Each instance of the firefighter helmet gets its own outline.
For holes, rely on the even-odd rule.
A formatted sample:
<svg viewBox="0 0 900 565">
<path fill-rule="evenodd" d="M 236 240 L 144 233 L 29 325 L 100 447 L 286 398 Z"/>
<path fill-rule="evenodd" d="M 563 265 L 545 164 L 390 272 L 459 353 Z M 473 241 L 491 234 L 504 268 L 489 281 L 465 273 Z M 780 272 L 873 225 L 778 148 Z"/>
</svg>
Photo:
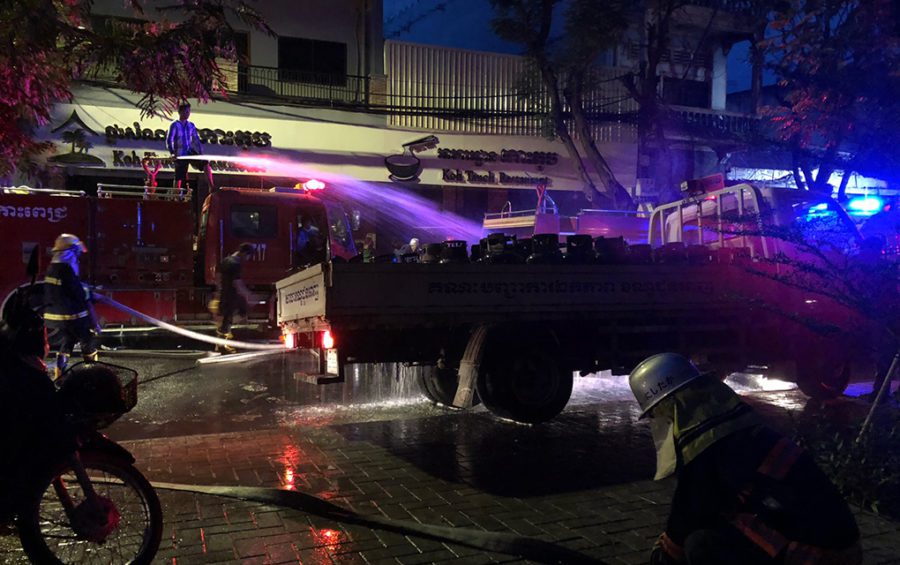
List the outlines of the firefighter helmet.
<svg viewBox="0 0 900 565">
<path fill-rule="evenodd" d="M 629 375 L 629 384 L 639 404 L 641 411 L 641 418 L 646 417 L 651 409 L 661 401 L 689 383 L 700 377 L 701 373 L 693 363 L 684 356 L 674 353 L 662 353 L 651 356 L 640 363 Z"/>
<path fill-rule="evenodd" d="M 64 233 L 58 236 L 55 241 L 52 250 L 52 252 L 56 253 L 65 251 L 69 249 L 76 248 L 82 253 L 87 253 L 87 248 L 83 242 L 76 236 L 72 234 Z"/>
</svg>

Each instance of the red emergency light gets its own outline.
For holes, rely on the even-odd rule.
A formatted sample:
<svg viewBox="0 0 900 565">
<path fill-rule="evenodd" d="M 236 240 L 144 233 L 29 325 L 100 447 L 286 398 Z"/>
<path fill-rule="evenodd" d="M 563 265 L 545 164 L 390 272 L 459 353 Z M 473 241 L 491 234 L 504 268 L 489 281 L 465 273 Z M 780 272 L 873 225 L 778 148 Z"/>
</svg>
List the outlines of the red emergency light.
<svg viewBox="0 0 900 565">
<path fill-rule="evenodd" d="M 319 180 L 315 179 L 310 179 L 306 181 L 301 183 L 297 183 L 293 186 L 295 190 L 316 191 L 325 189 L 325 183 Z"/>
<path fill-rule="evenodd" d="M 335 340 L 330 330 L 325 330 L 321 335 L 321 344 L 323 349 L 333 349 L 335 345 Z"/>
<path fill-rule="evenodd" d="M 681 183 L 681 191 L 691 195 L 695 195 L 712 192 L 725 188 L 724 177 L 720 172 L 709 176 L 697 179 L 692 179 Z"/>
</svg>

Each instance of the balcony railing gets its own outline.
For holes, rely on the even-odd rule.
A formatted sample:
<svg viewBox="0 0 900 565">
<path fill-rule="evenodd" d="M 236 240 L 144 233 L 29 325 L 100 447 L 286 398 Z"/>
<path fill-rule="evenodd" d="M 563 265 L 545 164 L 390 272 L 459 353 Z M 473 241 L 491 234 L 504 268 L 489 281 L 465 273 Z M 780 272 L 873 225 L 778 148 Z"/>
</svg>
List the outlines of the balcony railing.
<svg viewBox="0 0 900 565">
<path fill-rule="evenodd" d="M 762 4 L 765 4 L 756 0 L 691 0 L 689 3 L 694 5 L 713 9 L 717 9 L 724 12 L 740 15 L 757 16 L 761 17 L 765 15 L 766 9 Z"/>
<path fill-rule="evenodd" d="M 304 72 L 270 67 L 243 65 L 231 65 L 230 69 L 222 66 L 228 77 L 227 90 L 241 94 L 256 95 L 275 98 L 283 98 L 315 105 L 340 106 L 359 106 L 369 104 L 369 77 L 349 75 Z"/>
<path fill-rule="evenodd" d="M 756 116 L 725 111 L 675 106 L 670 108 L 674 116 L 675 135 L 684 134 L 696 138 L 711 139 L 744 138 L 759 132 L 760 118 Z"/>
<path fill-rule="evenodd" d="M 386 93 L 368 77 L 300 72 L 268 67 L 219 63 L 226 77 L 226 90 L 233 93 L 257 96 L 264 99 L 291 101 L 305 105 L 377 110 L 389 114 L 390 125 L 433 131 L 527 135 L 541 135 L 546 127 L 545 116 L 549 103 L 547 96 L 526 100 L 516 94 L 513 80 L 493 82 L 482 74 L 473 75 L 475 83 L 444 81 L 408 81 L 404 78 L 415 74 L 390 77 Z M 593 134 L 597 141 L 628 142 L 634 141 L 634 124 L 637 107 L 617 79 L 621 69 L 600 68 L 595 71 L 596 88 L 584 97 Z M 760 121 L 758 117 L 738 113 L 680 106 L 672 106 L 672 135 L 705 139 L 744 137 L 755 132 Z M 99 73 L 92 79 L 109 84 L 115 83 L 112 73 Z"/>
</svg>

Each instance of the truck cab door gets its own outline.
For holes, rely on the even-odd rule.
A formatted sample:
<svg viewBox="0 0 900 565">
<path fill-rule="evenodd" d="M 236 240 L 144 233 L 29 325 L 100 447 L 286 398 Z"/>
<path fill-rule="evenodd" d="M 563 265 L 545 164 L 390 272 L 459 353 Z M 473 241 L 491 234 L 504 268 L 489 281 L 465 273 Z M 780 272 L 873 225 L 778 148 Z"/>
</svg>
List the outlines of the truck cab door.
<svg viewBox="0 0 900 565">
<path fill-rule="evenodd" d="M 290 266 L 290 229 L 288 215 L 285 211 L 280 211 L 275 202 L 266 202 L 248 198 L 232 197 L 221 201 L 216 215 L 210 214 L 206 233 L 207 245 L 207 260 L 211 259 L 210 255 L 214 255 L 214 261 L 212 265 L 207 262 L 207 279 L 209 283 L 209 273 L 218 269 L 218 265 L 224 257 L 234 252 L 240 244 L 246 242 L 252 244 L 255 250 L 249 261 L 242 269 L 242 278 L 249 285 L 268 285 L 284 277 Z M 210 253 L 211 247 L 215 253 Z"/>
</svg>

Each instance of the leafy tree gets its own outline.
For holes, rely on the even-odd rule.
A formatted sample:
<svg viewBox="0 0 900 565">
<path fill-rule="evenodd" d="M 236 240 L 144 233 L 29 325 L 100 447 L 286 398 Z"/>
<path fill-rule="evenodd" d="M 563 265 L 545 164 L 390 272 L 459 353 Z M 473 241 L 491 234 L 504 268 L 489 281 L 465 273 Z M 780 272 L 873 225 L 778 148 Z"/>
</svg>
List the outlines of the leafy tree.
<svg viewBox="0 0 900 565">
<path fill-rule="evenodd" d="M 678 11 L 683 9 L 689 2 L 685 0 L 649 0 L 645 3 L 649 12 L 642 30 L 643 37 L 642 42 L 643 47 L 642 60 L 639 68 L 623 77 L 623 83 L 639 107 L 637 121 L 639 152 L 639 159 L 645 156 L 653 161 L 654 183 L 663 202 L 679 198 L 677 186 L 673 178 L 673 159 L 666 134 L 666 129 L 671 126 L 666 108 L 659 96 L 660 75 L 659 68 L 664 56 L 669 50 L 672 22 Z"/>
<path fill-rule="evenodd" d="M 61 137 L 63 142 L 72 144 L 71 152 L 76 152 L 76 146 L 80 146 L 86 139 L 84 130 L 78 129 L 73 130 L 64 131 Z"/>
<path fill-rule="evenodd" d="M 139 105 L 144 115 L 169 114 L 182 99 L 191 98 L 208 101 L 213 94 L 223 91 L 227 79 L 215 60 L 236 58 L 232 21 L 239 21 L 252 28 L 270 31 L 255 10 L 241 0 L 176 0 L 145 15 L 145 0 L 126 0 L 125 5 L 133 11 L 134 20 L 91 19 L 92 0 L 18 0 L 0 4 L 0 165 L 0 175 L 7 174 L 17 167 L 27 168 L 34 155 L 49 148 L 49 144 L 37 142 L 33 137 L 34 129 L 47 123 L 54 104 L 71 100 L 73 81 L 95 78 L 100 73 L 109 73 L 123 87 L 142 94 Z"/>
<path fill-rule="evenodd" d="M 612 0 L 490 0 L 496 14 L 491 23 L 496 34 L 504 40 L 522 45 L 524 53 L 534 65 L 536 80 L 525 91 L 532 96 L 536 95 L 549 98 L 548 116 L 552 135 L 561 139 L 579 172 L 586 198 L 592 202 L 598 195 L 606 201 L 606 205 L 622 209 L 634 207 L 631 197 L 618 180 L 592 138 L 584 96 L 593 87 L 590 67 L 602 51 L 616 44 L 628 24 L 626 13 L 627 1 Z M 551 32 L 558 23 L 561 9 L 564 32 L 559 38 L 551 37 Z M 592 177 L 597 176 L 601 186 L 597 186 Z"/>
<path fill-rule="evenodd" d="M 781 3 L 770 25 L 769 36 L 761 44 L 785 94 L 780 106 L 768 108 L 781 140 L 789 144 L 795 156 L 795 177 L 799 187 L 830 194 L 833 189 L 827 182 L 834 170 L 844 170 L 844 185 L 840 187 L 841 194 L 852 171 L 861 169 L 869 171 L 895 167 L 900 163 L 896 149 L 900 140 L 900 101 L 896 96 L 900 83 L 900 44 L 898 30 L 900 5 L 890 0 L 790 0 Z M 812 174 L 817 164 L 819 173 Z"/>
</svg>

